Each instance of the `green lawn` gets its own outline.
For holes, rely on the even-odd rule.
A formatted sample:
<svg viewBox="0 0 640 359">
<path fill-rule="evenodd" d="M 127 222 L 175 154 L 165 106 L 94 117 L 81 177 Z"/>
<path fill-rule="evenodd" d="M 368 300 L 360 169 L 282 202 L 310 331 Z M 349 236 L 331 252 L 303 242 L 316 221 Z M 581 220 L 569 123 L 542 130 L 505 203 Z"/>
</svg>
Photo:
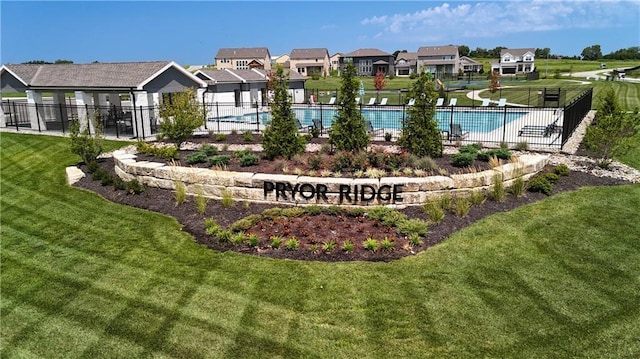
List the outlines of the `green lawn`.
<svg viewBox="0 0 640 359">
<path fill-rule="evenodd" d="M 640 357 L 640 223 L 637 211 L 640 206 L 640 185 L 604 188 L 588 188 L 485 219 L 424 253 L 390 263 L 328 263 L 275 260 L 231 253 L 217 253 L 197 245 L 173 218 L 111 203 L 94 194 L 64 185 L 64 167 L 78 161 L 68 150 L 68 139 L 3 133 L 0 140 L 1 205 L 2 213 L 0 265 L 1 313 L 0 358 L 401 358 L 484 357 L 517 358 L 565 358 L 569 357 L 634 358 Z"/>
</svg>

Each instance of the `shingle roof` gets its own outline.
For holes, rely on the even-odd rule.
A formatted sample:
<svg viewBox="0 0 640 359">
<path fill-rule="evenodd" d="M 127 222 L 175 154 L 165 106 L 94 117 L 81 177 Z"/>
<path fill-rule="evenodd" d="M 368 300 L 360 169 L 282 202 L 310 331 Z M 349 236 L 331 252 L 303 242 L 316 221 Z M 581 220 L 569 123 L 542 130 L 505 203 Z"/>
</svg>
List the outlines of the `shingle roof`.
<svg viewBox="0 0 640 359">
<path fill-rule="evenodd" d="M 399 52 L 396 57 L 396 61 L 400 59 L 404 59 L 409 61 L 412 60 L 416 60 L 418 55 L 418 53 L 416 52 Z"/>
<path fill-rule="evenodd" d="M 158 61 L 156 62 L 99 63 L 81 64 L 60 64 L 16 65 L 8 64 L 4 66 L 25 81 L 30 87 L 50 87 L 83 88 L 91 87 L 102 88 L 131 88 L 136 87 L 171 63 L 170 61 Z"/>
<path fill-rule="evenodd" d="M 451 45 L 447 45 L 445 46 L 438 46 L 420 47 L 417 52 L 418 56 L 429 56 L 450 55 L 455 55 L 458 51 L 458 47 Z"/>
<path fill-rule="evenodd" d="M 255 47 L 253 48 L 223 48 L 219 49 L 217 54 L 214 58 L 219 59 L 225 58 L 228 59 L 239 59 L 258 58 L 263 59 L 266 57 L 270 59 L 269 49 L 265 47 Z"/>
<path fill-rule="evenodd" d="M 516 49 L 502 49 L 501 52 L 501 58 L 504 54 L 508 53 L 514 56 L 521 56 L 527 53 L 528 52 L 532 52 L 530 53 L 535 54 L 535 49 L 533 48 L 518 48 Z"/>
<path fill-rule="evenodd" d="M 363 57 L 384 56 L 392 56 L 392 54 L 387 53 L 381 50 L 372 48 L 365 48 L 363 49 L 359 49 L 343 55 L 343 57 Z"/>
<path fill-rule="evenodd" d="M 290 59 L 296 60 L 301 59 L 324 58 L 326 55 L 328 58 L 328 50 L 325 48 L 310 48 L 308 49 L 293 49 L 291 52 Z"/>
<path fill-rule="evenodd" d="M 209 79 L 205 80 L 210 84 L 217 83 L 240 83 L 244 80 L 247 82 L 266 82 L 268 70 L 260 69 L 241 70 L 231 69 L 218 70 L 204 69 L 197 72 L 196 74 L 204 74 Z M 285 70 L 285 73 L 289 73 L 290 80 L 306 80 L 306 78 L 296 72 L 290 72 Z"/>
</svg>

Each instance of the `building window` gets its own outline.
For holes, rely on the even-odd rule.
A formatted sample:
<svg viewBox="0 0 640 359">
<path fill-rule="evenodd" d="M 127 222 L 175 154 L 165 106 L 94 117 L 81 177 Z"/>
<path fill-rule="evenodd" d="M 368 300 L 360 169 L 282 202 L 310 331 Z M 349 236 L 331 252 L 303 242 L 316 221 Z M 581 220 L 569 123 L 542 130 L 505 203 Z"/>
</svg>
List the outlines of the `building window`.
<svg viewBox="0 0 640 359">
<path fill-rule="evenodd" d="M 361 74 L 371 74 L 372 72 L 372 60 L 370 59 L 366 60 L 363 60 L 359 61 L 358 66 L 360 75 Z"/>
<path fill-rule="evenodd" d="M 248 60 L 237 60 L 236 63 L 236 69 L 249 69 L 248 62 Z"/>
</svg>

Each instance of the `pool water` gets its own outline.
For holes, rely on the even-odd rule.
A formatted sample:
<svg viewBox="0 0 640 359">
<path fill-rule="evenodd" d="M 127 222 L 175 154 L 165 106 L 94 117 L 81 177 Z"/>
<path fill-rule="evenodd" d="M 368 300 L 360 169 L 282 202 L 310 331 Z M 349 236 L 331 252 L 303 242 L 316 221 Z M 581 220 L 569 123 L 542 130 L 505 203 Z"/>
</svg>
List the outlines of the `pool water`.
<svg viewBox="0 0 640 359">
<path fill-rule="evenodd" d="M 436 111 L 436 117 L 441 131 L 449 131 L 450 124 L 460 124 L 464 131 L 484 133 L 493 131 L 526 114 L 526 111 L 506 111 L 502 109 L 465 110 L 459 111 L 447 109 Z M 406 112 L 399 110 L 375 110 L 363 109 L 362 113 L 366 120 L 370 121 L 374 128 L 401 129 L 403 122 L 407 116 Z M 322 118 L 323 127 L 329 128 L 333 122 L 337 111 L 334 109 L 294 109 L 295 116 L 303 126 L 313 126 L 313 120 Z M 255 123 L 257 115 L 261 123 L 265 124 L 271 118 L 271 114 L 267 112 L 249 114 L 220 118 L 220 121 L 250 123 Z"/>
</svg>

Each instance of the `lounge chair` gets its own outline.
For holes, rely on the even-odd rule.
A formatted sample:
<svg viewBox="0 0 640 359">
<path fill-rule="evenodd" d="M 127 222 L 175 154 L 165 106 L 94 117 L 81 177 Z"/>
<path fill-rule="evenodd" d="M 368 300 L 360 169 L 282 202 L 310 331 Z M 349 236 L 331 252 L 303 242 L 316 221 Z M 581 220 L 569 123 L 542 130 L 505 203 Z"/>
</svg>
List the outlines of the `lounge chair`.
<svg viewBox="0 0 640 359">
<path fill-rule="evenodd" d="M 439 107 L 443 105 L 444 103 L 444 98 L 438 98 L 436 103 L 436 107 Z"/>
<path fill-rule="evenodd" d="M 356 105 L 360 104 L 360 97 L 356 97 L 355 100 Z"/>
<path fill-rule="evenodd" d="M 379 104 L 380 105 L 385 106 L 383 105 L 387 105 L 388 99 L 389 98 L 382 98 L 382 99 Z"/>
<path fill-rule="evenodd" d="M 518 132 L 518 136 L 528 136 L 545 137 L 550 137 L 553 133 L 557 133 L 562 132 L 562 128 L 554 123 L 545 126 L 533 125 L 527 125 L 521 128 Z"/>
<path fill-rule="evenodd" d="M 482 100 L 482 102 L 481 106 L 484 107 L 488 107 L 490 103 L 490 99 L 485 98 L 485 99 Z"/>
<path fill-rule="evenodd" d="M 310 126 L 310 130 L 315 129 L 317 129 L 321 135 L 322 133 L 323 135 L 323 131 L 327 130 L 320 119 L 313 119 L 313 124 L 314 125 Z"/>
<path fill-rule="evenodd" d="M 448 106 L 456 106 L 457 102 L 457 98 L 451 98 Z"/>
<path fill-rule="evenodd" d="M 463 131 L 460 124 L 451 124 L 450 127 L 450 139 L 456 140 L 460 140 L 465 138 L 468 136 L 469 132 L 463 132 Z"/>
<path fill-rule="evenodd" d="M 336 97 L 332 96 L 329 101 L 328 104 L 330 105 L 334 105 L 336 100 Z"/>
<path fill-rule="evenodd" d="M 410 106 L 416 105 L 415 104 L 415 99 L 410 99 L 407 105 Z"/>
<path fill-rule="evenodd" d="M 298 132 L 310 133 L 313 127 L 314 126 L 304 126 L 296 117 L 296 124 Z"/>
<path fill-rule="evenodd" d="M 373 136 L 380 134 L 378 133 L 384 129 L 374 129 L 374 128 L 371 121 L 370 120 L 366 120 L 366 129 L 369 134 Z"/>
<path fill-rule="evenodd" d="M 498 103 L 497 106 L 500 107 L 505 107 L 506 105 L 506 98 L 500 98 Z"/>
<path fill-rule="evenodd" d="M 370 106 L 375 105 L 375 101 L 376 99 L 372 97 L 367 104 L 368 105 Z"/>
</svg>

